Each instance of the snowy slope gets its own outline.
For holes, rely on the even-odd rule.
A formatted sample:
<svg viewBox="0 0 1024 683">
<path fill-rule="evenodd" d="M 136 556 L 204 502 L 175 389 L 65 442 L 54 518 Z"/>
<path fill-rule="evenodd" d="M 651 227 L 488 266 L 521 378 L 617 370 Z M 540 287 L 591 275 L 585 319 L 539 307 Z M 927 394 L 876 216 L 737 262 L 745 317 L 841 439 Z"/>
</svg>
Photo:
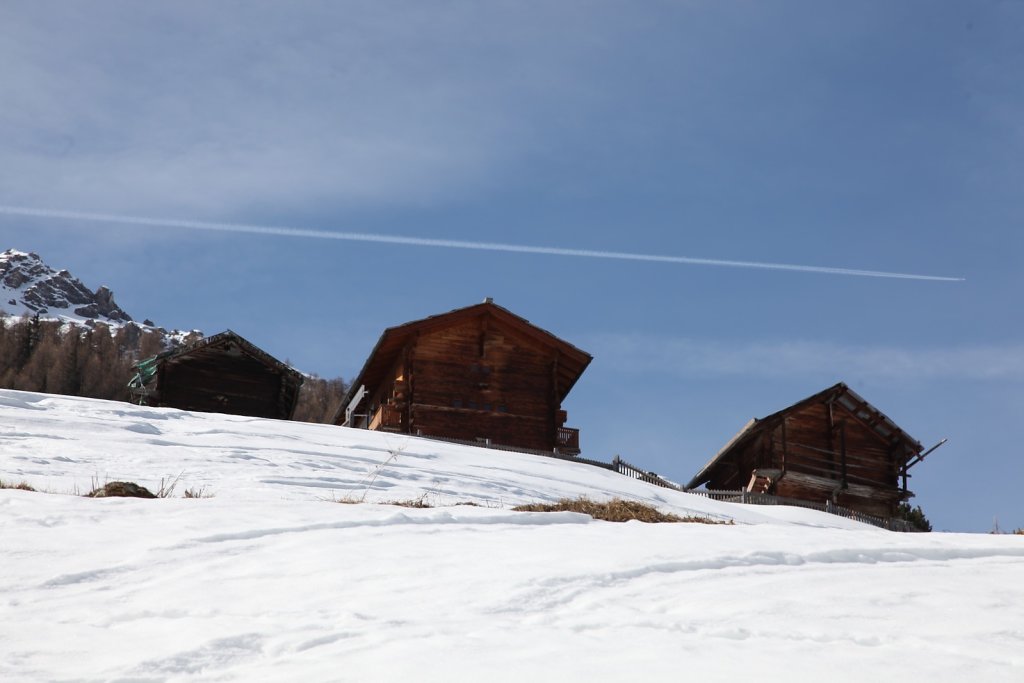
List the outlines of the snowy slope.
<svg viewBox="0 0 1024 683">
<path fill-rule="evenodd" d="M 735 506 L 657 488 L 587 465 L 341 428 L 138 407 L 117 403 L 0 390 L 0 476 L 58 493 L 0 490 L 0 680 L 171 680 L 506 681 L 599 681 L 755 678 L 766 680 L 1024 680 L 1024 537 L 956 534 L 894 534 L 805 509 Z M 644 499 L 666 510 L 737 520 L 735 525 L 604 523 L 571 513 L 515 513 L 511 504 L 583 494 Z M 180 474 L 178 489 L 205 487 L 215 495 L 207 499 L 88 499 L 59 492 L 86 491 L 96 481 L 130 479 L 154 488 Z M 436 507 L 411 510 L 379 503 L 422 497 Z M 369 501 L 359 506 L 330 502 L 343 498 Z"/>
</svg>

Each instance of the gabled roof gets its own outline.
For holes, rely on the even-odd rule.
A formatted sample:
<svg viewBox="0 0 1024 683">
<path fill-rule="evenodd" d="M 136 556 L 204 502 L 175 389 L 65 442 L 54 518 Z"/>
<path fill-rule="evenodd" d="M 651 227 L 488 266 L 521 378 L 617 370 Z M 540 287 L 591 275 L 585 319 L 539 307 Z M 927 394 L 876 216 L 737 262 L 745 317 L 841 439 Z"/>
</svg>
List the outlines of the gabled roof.
<svg viewBox="0 0 1024 683">
<path fill-rule="evenodd" d="M 360 373 L 352 383 L 334 422 L 339 425 L 344 416 L 344 410 L 361 386 L 376 387 L 385 377 L 409 342 L 422 333 L 450 327 L 468 320 L 487 316 L 544 346 L 558 353 L 559 402 L 564 399 L 592 359 L 591 355 L 488 299 L 481 303 L 430 316 L 386 329 L 371 352 Z"/>
<path fill-rule="evenodd" d="M 844 407 L 863 423 L 878 434 L 884 441 L 903 444 L 906 461 L 923 450 L 922 444 L 908 435 L 883 413 L 869 403 L 844 383 L 840 382 L 777 412 L 760 419 L 752 419 L 709 461 L 687 485 L 687 488 L 695 488 L 708 481 L 712 470 L 720 463 L 728 459 L 738 447 L 745 444 L 766 429 L 774 429 L 791 413 L 811 404 L 834 402 Z"/>
<path fill-rule="evenodd" d="M 172 361 L 205 348 L 221 346 L 230 343 L 237 345 L 242 352 L 289 377 L 301 384 L 304 379 L 302 373 L 281 362 L 236 333 L 229 329 L 225 331 L 178 348 L 138 362 L 135 366 L 137 373 L 130 383 L 130 386 L 142 386 L 148 383 L 156 374 L 156 370 L 161 364 Z"/>
</svg>

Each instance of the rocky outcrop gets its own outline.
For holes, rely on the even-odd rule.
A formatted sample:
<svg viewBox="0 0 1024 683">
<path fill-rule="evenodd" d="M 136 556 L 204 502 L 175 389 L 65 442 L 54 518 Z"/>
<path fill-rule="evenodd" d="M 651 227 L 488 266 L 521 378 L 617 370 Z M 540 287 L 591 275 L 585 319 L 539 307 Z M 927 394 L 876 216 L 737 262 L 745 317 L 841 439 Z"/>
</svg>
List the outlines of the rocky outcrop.
<svg viewBox="0 0 1024 683">
<path fill-rule="evenodd" d="M 158 497 L 144 487 L 132 482 L 118 481 L 114 481 L 97 488 L 90 492 L 87 496 L 92 498 L 109 497 L 129 497 L 153 499 Z"/>
<path fill-rule="evenodd" d="M 67 270 L 57 271 L 45 264 L 38 254 L 22 252 L 11 249 L 0 253 L 0 309 L 5 309 L 7 313 L 17 315 L 24 313 L 46 317 L 69 317 L 118 324 L 131 322 L 132 318 L 115 303 L 111 290 L 104 286 L 93 292 Z"/>
</svg>

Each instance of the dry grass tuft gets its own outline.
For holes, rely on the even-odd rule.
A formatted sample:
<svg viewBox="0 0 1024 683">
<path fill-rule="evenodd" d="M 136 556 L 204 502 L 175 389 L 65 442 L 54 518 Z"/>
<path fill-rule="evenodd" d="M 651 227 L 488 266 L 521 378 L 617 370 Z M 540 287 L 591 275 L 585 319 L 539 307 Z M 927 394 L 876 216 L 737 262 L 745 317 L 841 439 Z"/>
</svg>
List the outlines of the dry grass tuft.
<svg viewBox="0 0 1024 683">
<path fill-rule="evenodd" d="M 370 501 L 376 504 L 397 506 L 409 508 L 419 508 L 423 509 L 435 507 L 425 499 L 427 494 L 424 494 L 418 498 L 403 500 L 375 501 Z M 344 504 L 362 504 L 367 503 L 363 496 L 357 497 L 352 495 L 348 495 L 333 501 Z"/>
<path fill-rule="evenodd" d="M 0 479 L 0 489 L 11 489 L 35 492 L 36 489 L 24 481 L 22 481 L 16 484 L 12 482 L 7 482 Z"/>
<path fill-rule="evenodd" d="M 183 497 L 187 499 L 199 499 L 212 498 L 215 494 L 207 489 L 206 486 L 201 486 L 197 488 L 193 487 L 187 488 L 183 493 Z"/>
<path fill-rule="evenodd" d="M 674 514 L 662 512 L 650 505 L 636 501 L 629 501 L 616 498 L 606 502 L 597 502 L 584 496 L 574 499 L 562 499 L 553 504 L 538 503 L 518 506 L 511 508 L 515 511 L 544 512 L 571 511 L 586 514 L 595 519 L 614 522 L 624 522 L 634 520 L 649 523 L 684 523 L 731 524 L 731 521 L 722 521 L 704 517 L 691 516 L 683 517 Z"/>
<path fill-rule="evenodd" d="M 182 472 L 173 478 L 161 478 L 160 484 L 155 496 L 158 498 L 169 498 L 173 496 L 174 491 L 184 472 Z"/>
<path fill-rule="evenodd" d="M 433 505 L 426 501 L 425 496 L 421 496 L 420 498 L 414 499 L 390 501 L 384 501 L 380 504 L 397 506 L 409 508 L 417 508 L 424 509 L 433 507 Z"/>
<path fill-rule="evenodd" d="M 1024 535 L 1024 528 L 1018 528 L 1012 533 L 1015 535 Z"/>
</svg>

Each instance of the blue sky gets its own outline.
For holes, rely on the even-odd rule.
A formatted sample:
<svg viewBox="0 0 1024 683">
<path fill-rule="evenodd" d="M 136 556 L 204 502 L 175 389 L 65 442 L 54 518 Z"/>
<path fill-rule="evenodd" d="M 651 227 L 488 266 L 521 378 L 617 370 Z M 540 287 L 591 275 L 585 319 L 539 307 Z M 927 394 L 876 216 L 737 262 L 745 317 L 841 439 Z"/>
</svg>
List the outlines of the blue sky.
<svg viewBox="0 0 1024 683">
<path fill-rule="evenodd" d="M 307 372 L 353 378 L 383 328 L 489 297 L 596 356 L 565 405 L 589 458 L 621 457 L 684 482 L 742 426 L 842 379 L 927 446 L 946 436 L 951 441 L 913 471 L 912 490 L 937 529 L 976 530 L 1024 525 L 1024 462 L 1015 433 L 1024 420 L 1024 326 L 1020 315 L 1024 160 L 1024 5 L 1020 2 L 693 2 L 220 2 L 47 4 L 11 1 L 0 8 L 0 205 L 421 237 L 916 273 L 967 278 L 964 282 L 934 282 L 433 248 L 0 215 L 0 247 L 36 251 L 53 267 L 69 269 L 92 287 L 107 284 L 128 313 L 170 327 L 236 331 Z"/>
</svg>

